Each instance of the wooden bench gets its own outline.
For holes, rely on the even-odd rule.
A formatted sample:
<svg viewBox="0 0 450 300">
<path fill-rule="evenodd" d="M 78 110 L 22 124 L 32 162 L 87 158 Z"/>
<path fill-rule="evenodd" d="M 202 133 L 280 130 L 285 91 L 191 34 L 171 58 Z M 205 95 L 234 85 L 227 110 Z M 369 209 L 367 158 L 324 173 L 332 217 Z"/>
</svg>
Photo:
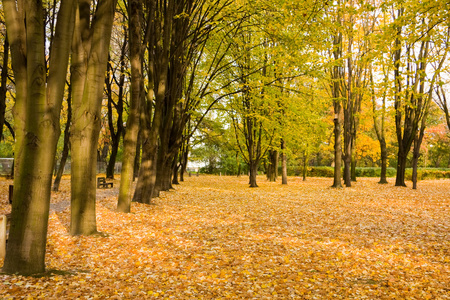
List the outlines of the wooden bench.
<svg viewBox="0 0 450 300">
<path fill-rule="evenodd" d="M 98 177 L 97 180 L 97 188 L 111 188 L 113 187 L 113 183 L 111 182 L 106 182 L 106 178 L 104 177 Z"/>
</svg>

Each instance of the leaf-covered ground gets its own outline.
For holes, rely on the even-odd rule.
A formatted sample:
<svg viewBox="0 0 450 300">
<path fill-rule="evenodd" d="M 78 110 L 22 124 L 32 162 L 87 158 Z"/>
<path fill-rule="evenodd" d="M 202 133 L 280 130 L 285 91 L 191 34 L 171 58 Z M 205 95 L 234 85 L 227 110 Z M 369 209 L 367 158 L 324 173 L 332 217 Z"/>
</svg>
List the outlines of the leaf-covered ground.
<svg viewBox="0 0 450 300">
<path fill-rule="evenodd" d="M 48 275 L 43 277 L 28 277 L 0 275 L 0 299 L 18 298 L 73 299 L 99 298 L 126 299 L 134 298 L 207 299 L 450 299 L 450 180 L 420 181 L 418 189 L 394 187 L 392 181 L 387 185 L 378 185 L 375 179 L 360 179 L 352 188 L 330 189 L 332 179 L 312 178 L 304 182 L 297 178 L 290 178 L 288 186 L 266 182 L 263 177 L 258 178 L 260 187 L 251 189 L 247 185 L 248 177 L 191 176 L 173 191 L 164 193 L 150 206 L 133 203 L 131 215 L 115 212 L 118 181 L 113 190 L 98 190 L 98 228 L 106 235 L 93 237 L 73 237 L 68 235 L 69 208 L 64 209 L 64 201 L 69 201 L 68 178 L 63 183 L 63 191 L 53 194 L 49 228 L 47 258 Z M 0 181 L 2 192 L 0 213 L 8 212 L 7 197 L 7 181 Z"/>
</svg>

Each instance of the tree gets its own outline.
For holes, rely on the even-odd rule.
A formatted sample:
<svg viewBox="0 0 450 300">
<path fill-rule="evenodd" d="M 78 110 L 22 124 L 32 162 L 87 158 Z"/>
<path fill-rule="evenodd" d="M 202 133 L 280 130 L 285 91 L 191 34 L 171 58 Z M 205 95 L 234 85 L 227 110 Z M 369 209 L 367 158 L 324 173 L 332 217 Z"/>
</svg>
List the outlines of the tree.
<svg viewBox="0 0 450 300">
<path fill-rule="evenodd" d="M 42 273 L 45 269 L 45 255 L 51 184 L 57 142 L 60 134 L 59 119 L 63 96 L 73 30 L 75 11 L 75 1 L 62 1 L 59 9 L 55 32 L 50 49 L 50 58 L 47 77 L 46 44 L 46 35 L 44 25 L 44 10 L 42 1 L 24 1 L 4 0 L 3 5 L 7 30 L 11 49 L 12 68 L 14 73 L 16 92 L 16 99 L 14 116 L 16 129 L 14 193 L 11 216 L 10 232 L 3 271 L 8 273 L 31 274 Z"/>
<path fill-rule="evenodd" d="M 438 40 L 440 36 L 435 34 L 441 32 L 438 25 L 443 21 L 439 16 L 439 5 L 430 0 L 422 5 L 410 2 L 400 3 L 396 6 L 393 15 L 392 31 L 387 30 L 388 33 L 392 33 L 393 40 L 392 45 L 394 81 L 394 99 L 396 131 L 398 146 L 398 157 L 396 181 L 395 186 L 405 186 L 405 173 L 407 157 L 413 143 L 416 150 L 414 155 L 418 155 L 425 125 L 426 116 L 428 111 L 431 94 L 437 76 L 440 72 L 447 52 L 446 47 L 443 54 L 440 47 L 433 48 L 433 44 L 442 45 Z M 429 67 L 433 61 L 438 63 L 436 67 L 430 71 Z M 417 161 L 415 157 L 413 166 L 417 167 Z"/>
<path fill-rule="evenodd" d="M 71 173 L 71 215 L 70 234 L 75 235 L 89 235 L 97 232 L 95 207 L 96 193 L 96 169 L 97 147 L 101 121 L 100 113 L 103 94 L 103 89 L 108 58 L 109 45 L 116 4 L 117 0 L 107 0 L 98 2 L 95 11 L 95 15 L 91 18 L 91 0 L 79 0 L 77 8 L 77 18 L 75 22 L 74 36 L 72 45 L 71 72 L 72 97 L 73 103 L 72 108 L 71 147 L 72 158 Z"/>
<path fill-rule="evenodd" d="M 137 150 L 139 127 L 139 109 L 143 92 L 141 91 L 142 75 L 142 68 L 143 50 L 141 46 L 141 25 L 142 21 L 140 17 L 142 13 L 142 1 L 136 0 L 130 0 L 128 7 L 129 27 L 130 34 L 129 35 L 131 71 L 131 89 L 130 110 L 128 115 L 127 126 L 124 141 L 124 154 L 122 164 L 121 178 L 117 210 L 123 212 L 130 212 L 131 194 L 131 184 L 134 178 L 134 163 Z"/>
</svg>

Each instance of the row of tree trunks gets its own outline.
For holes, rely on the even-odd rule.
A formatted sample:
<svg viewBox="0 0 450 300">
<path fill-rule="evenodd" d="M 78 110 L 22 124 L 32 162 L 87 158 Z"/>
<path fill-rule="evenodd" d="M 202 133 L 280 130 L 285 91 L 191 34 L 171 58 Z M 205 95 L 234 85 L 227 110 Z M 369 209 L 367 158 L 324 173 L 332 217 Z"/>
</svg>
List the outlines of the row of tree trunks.
<svg viewBox="0 0 450 300">
<path fill-rule="evenodd" d="M 45 272 L 45 256 L 51 185 L 57 143 L 60 133 L 60 126 L 59 122 L 73 30 L 75 1 L 63 1 L 58 14 L 55 35 L 52 41 L 48 74 L 47 70 L 44 22 L 44 9 L 40 1 L 24 1 L 4 0 L 3 5 L 8 37 L 11 49 L 12 67 L 15 76 L 16 98 L 14 116 L 16 129 L 14 193 L 12 206 L 10 230 L 3 271 L 9 273 L 17 273 L 25 275 Z"/>
</svg>

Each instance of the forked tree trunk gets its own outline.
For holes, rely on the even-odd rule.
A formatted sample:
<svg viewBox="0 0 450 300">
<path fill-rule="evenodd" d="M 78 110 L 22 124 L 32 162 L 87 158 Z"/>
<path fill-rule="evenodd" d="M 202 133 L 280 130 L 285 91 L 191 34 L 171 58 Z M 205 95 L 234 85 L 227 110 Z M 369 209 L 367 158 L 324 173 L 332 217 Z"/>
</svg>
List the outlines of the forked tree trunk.
<svg viewBox="0 0 450 300">
<path fill-rule="evenodd" d="M 63 96 L 73 29 L 74 11 L 74 3 L 70 1 L 63 1 L 59 10 L 56 31 L 50 51 L 50 60 L 47 78 L 47 71 L 43 8 L 40 1 L 23 1 L 3 0 L 3 7 L 5 20 L 11 47 L 12 67 L 15 77 L 16 100 L 14 114 L 16 128 L 14 189 L 9 236 L 3 268 L 3 272 L 26 275 L 41 273 L 45 271 L 45 256 L 52 176 L 57 143 L 60 133 L 60 126 L 59 122 Z"/>
<path fill-rule="evenodd" d="M 103 95 L 104 78 L 107 66 L 107 55 L 109 48 L 110 39 L 116 4 L 117 0 L 109 0 L 99 1 L 91 27 L 90 26 L 91 17 L 89 4 L 89 0 L 79 0 L 79 18 L 75 24 L 72 61 L 71 83 L 73 90 L 73 121 L 71 131 L 72 164 L 71 169 L 71 213 L 70 234 L 75 235 L 89 235 L 97 232 L 96 221 L 96 172 L 98 140 L 101 123 L 101 116 L 100 112 Z"/>
</svg>

